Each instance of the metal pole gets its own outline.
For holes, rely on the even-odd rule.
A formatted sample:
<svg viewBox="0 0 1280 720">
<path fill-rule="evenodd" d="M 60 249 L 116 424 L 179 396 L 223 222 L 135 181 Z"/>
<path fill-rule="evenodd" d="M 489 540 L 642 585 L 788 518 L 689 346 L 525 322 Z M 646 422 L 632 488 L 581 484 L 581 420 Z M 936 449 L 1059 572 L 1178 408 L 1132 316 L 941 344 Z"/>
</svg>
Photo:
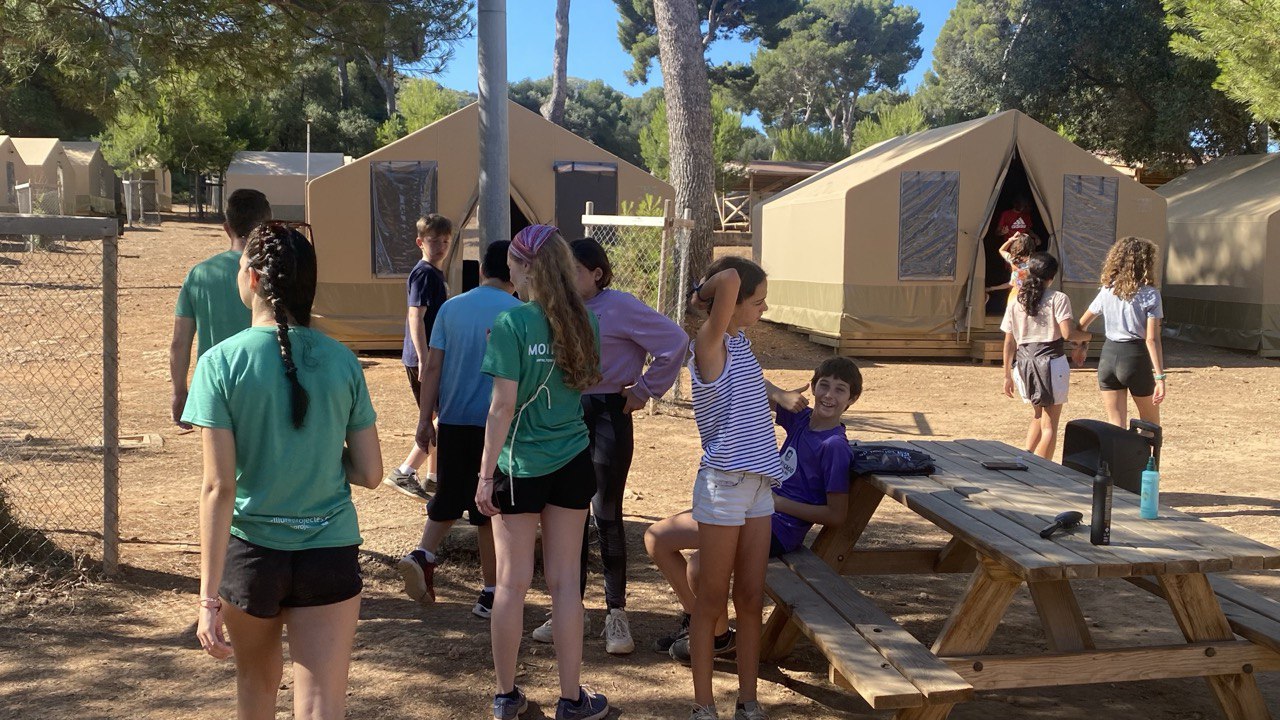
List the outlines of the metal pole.
<svg viewBox="0 0 1280 720">
<path fill-rule="evenodd" d="M 305 163 L 304 196 L 305 196 L 306 186 L 309 182 L 310 176 L 310 163 L 311 141 L 311 129 L 312 119 L 306 118 L 306 140 Z M 305 198 L 304 200 L 304 210 L 305 208 Z"/>
<path fill-rule="evenodd" d="M 482 255 L 491 242 L 510 239 L 510 189 L 508 155 L 506 0 L 478 0 L 479 117 L 480 121 L 479 226 L 480 250 Z"/>
<path fill-rule="evenodd" d="M 103 237 L 102 264 L 102 333 L 103 469 L 103 571 L 109 575 L 117 573 L 119 558 L 118 546 L 119 536 L 119 472 L 118 315 L 117 278 L 118 236 Z"/>
</svg>

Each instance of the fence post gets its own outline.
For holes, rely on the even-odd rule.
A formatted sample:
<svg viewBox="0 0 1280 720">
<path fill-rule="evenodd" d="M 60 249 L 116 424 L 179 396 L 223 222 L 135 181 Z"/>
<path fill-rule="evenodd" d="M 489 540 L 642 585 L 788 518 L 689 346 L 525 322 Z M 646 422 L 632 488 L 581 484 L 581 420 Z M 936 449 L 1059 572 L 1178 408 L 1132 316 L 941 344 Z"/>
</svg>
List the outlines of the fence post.
<svg viewBox="0 0 1280 720">
<path fill-rule="evenodd" d="M 103 381 L 103 564 L 104 574 L 113 575 L 118 571 L 119 552 L 119 419 L 118 366 L 119 362 L 118 341 L 118 236 L 112 235 L 103 238 L 102 265 L 102 307 L 103 311 L 102 332 L 103 354 L 102 359 Z"/>
<path fill-rule="evenodd" d="M 594 201 L 586 201 L 585 206 L 584 215 L 594 215 Z"/>
</svg>

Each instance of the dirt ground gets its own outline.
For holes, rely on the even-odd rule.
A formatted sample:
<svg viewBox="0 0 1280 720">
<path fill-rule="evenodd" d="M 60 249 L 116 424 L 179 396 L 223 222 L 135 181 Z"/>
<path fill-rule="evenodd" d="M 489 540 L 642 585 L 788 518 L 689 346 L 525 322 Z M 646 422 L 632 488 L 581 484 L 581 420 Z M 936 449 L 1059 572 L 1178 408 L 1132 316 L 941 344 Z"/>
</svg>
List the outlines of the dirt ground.
<svg viewBox="0 0 1280 720">
<path fill-rule="evenodd" d="M 194 639 L 198 563 L 197 504 L 200 470 L 198 435 L 182 432 L 168 421 L 167 350 L 176 291 L 187 267 L 226 247 L 218 226 L 169 220 L 159 229 L 131 231 L 120 242 L 122 433 L 159 433 L 164 446 L 131 450 L 122 458 L 122 574 L 117 580 L 46 575 L 26 568 L 0 568 L 0 718 L 127 718 L 134 720 L 233 716 L 233 666 L 204 656 Z M 479 581 L 470 531 L 454 531 L 437 577 L 440 603 L 425 609 L 403 597 L 393 562 L 416 543 L 424 517 L 423 507 L 391 491 L 354 491 L 361 520 L 366 591 L 350 680 L 350 718 L 426 718 L 485 717 L 493 679 L 486 624 L 469 614 Z M 1280 465 L 1280 363 L 1168 341 L 1169 395 L 1166 403 L 1162 501 L 1253 538 L 1280 545 L 1280 507 L 1271 473 Z M 609 696 L 623 717 L 687 717 L 692 695 L 689 671 L 648 647 L 676 621 L 674 599 L 643 553 L 642 532 L 649 523 L 687 507 L 699 449 L 691 418 L 646 414 L 637 420 L 636 453 L 626 504 L 631 558 L 629 613 L 639 649 L 627 658 L 610 657 L 602 650 L 602 583 L 593 575 L 587 603 L 590 623 L 583 680 Z M 860 362 L 867 390 L 846 418 L 851 438 L 988 438 L 1019 444 L 1030 412 L 1002 395 L 1000 369 L 966 362 Z M 1220 713 L 1204 681 L 1190 680 L 1094 685 L 1071 689 L 984 693 L 954 711 L 953 718 L 1204 718 Z M 779 667 L 762 667 L 761 699 L 775 718 L 887 718 L 826 681 L 826 667 L 814 648 L 804 644 Z M 1166 605 L 1121 581 L 1077 582 L 1075 586 L 1099 645 L 1182 641 Z M 854 581 L 917 636 L 932 639 L 966 578 L 867 577 Z M 388 354 L 364 358 L 388 467 L 399 463 L 410 444 L 416 416 L 398 359 Z M 827 350 L 767 324 L 751 332 L 769 379 L 783 386 L 799 386 Z M 886 546 L 935 543 L 945 536 L 895 503 L 884 504 L 864 542 Z M 527 717 L 553 717 L 556 687 L 552 649 L 525 641 L 520 682 L 535 703 Z M 992 643 L 992 653 L 1042 649 L 1045 643 L 1024 590 Z M 1074 372 L 1066 419 L 1102 416 L 1092 368 Z M 716 678 L 720 707 L 733 707 L 733 663 L 724 661 Z M 525 627 L 536 627 L 550 606 L 540 587 L 529 595 Z M 1247 584 L 1280 597 L 1280 581 L 1275 574 L 1240 577 Z M 1280 676 L 1260 677 L 1271 711 L 1280 714 Z M 289 717 L 291 681 L 287 672 L 279 701 L 280 717 Z"/>
</svg>

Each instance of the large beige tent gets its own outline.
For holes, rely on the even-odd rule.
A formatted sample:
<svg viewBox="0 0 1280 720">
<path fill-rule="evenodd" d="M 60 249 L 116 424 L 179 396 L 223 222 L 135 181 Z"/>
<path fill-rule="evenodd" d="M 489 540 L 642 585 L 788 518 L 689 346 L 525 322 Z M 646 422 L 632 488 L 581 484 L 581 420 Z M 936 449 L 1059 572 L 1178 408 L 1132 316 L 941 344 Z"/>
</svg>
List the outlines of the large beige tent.
<svg viewBox="0 0 1280 720">
<path fill-rule="evenodd" d="M 39 214 L 66 215 L 72 214 L 74 207 L 74 199 L 70 190 L 71 179 L 73 172 L 60 140 L 53 138 L 11 138 L 14 147 L 26 167 L 27 182 L 30 186 L 32 211 Z"/>
<path fill-rule="evenodd" d="M 1163 291 L 1167 333 L 1196 342 L 1253 351 L 1268 357 L 1280 356 L 1280 154 L 1222 157 L 1165 185 L 1158 191 L 1168 199 L 1168 251 Z"/>
<path fill-rule="evenodd" d="M 0 212 L 14 213 L 18 212 L 18 197 L 17 186 L 28 181 L 25 164 L 15 148 L 11 139 L 8 135 L 0 135 L 0 174 L 0 184 Z"/>
<path fill-rule="evenodd" d="M 387 146 L 312 181 L 308 187 L 308 212 L 319 260 L 319 281 L 314 308 L 316 326 L 342 341 L 363 348 L 397 347 L 402 340 L 405 314 L 405 277 L 422 255 L 415 245 L 415 221 L 422 215 L 433 211 L 451 218 L 459 232 L 476 213 L 480 161 L 478 104 L 472 104 Z M 569 239 L 582 236 L 581 218 L 586 202 L 594 202 L 596 214 L 614 214 L 623 201 L 639 202 L 648 194 L 665 199 L 675 196 L 670 185 L 515 103 L 509 103 L 509 155 L 512 231 L 531 223 L 557 224 Z M 451 288 L 458 289 L 458 251 L 450 273 Z"/>
<path fill-rule="evenodd" d="M 965 355 L 975 352 L 970 331 L 989 343 L 1001 317 L 987 307 L 986 286 L 1004 282 L 1008 276 L 996 253 L 995 218 L 1017 198 L 1028 199 L 1035 231 L 1049 241 L 1047 249 L 1061 260 L 1059 283 L 1080 309 L 1091 299 L 1105 254 L 1118 236 L 1137 235 L 1165 243 L 1165 200 L 1019 111 L 1008 111 L 980 119 L 892 139 L 865 150 L 762 203 L 755 211 L 755 252 L 770 275 L 768 319 L 798 327 L 852 355 Z"/>
<path fill-rule="evenodd" d="M 73 213 L 80 215 L 98 214 L 114 216 L 116 211 L 115 191 L 116 175 L 103 156 L 98 142 L 63 142 L 63 147 L 72 171 L 67 194 L 72 196 Z"/>
<path fill-rule="evenodd" d="M 308 167 L 308 152 L 241 151 L 236 153 L 224 176 L 224 202 L 236 189 L 247 188 L 259 190 L 266 195 L 271 205 L 273 217 L 278 220 L 300 221 L 305 219 L 305 184 L 309 178 L 316 178 L 344 165 L 344 156 L 340 153 L 311 153 Z"/>
</svg>

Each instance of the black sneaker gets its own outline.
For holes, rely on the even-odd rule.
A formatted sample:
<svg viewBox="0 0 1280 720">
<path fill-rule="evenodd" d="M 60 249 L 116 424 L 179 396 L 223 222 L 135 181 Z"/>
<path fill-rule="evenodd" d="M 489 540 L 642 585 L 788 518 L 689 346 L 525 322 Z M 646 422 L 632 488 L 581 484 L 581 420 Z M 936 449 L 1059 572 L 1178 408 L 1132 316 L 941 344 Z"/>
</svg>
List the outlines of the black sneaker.
<svg viewBox="0 0 1280 720">
<path fill-rule="evenodd" d="M 723 656 L 733 651 L 736 647 L 735 639 L 736 635 L 735 631 L 731 627 L 724 634 L 715 637 L 713 647 L 713 656 Z M 686 665 L 691 664 L 691 656 L 689 648 L 689 639 L 687 635 L 676 641 L 671 647 L 669 653 L 672 658 Z"/>
<path fill-rule="evenodd" d="M 689 628 L 690 616 L 686 613 L 682 613 L 679 627 L 671 633 L 654 641 L 653 646 L 654 651 L 663 654 L 668 654 L 673 644 L 679 640 L 687 637 Z"/>
<path fill-rule="evenodd" d="M 478 617 L 485 619 L 489 619 L 491 615 L 494 598 L 494 594 L 492 591 L 482 590 L 477 599 L 472 609 L 472 613 Z"/>
</svg>

